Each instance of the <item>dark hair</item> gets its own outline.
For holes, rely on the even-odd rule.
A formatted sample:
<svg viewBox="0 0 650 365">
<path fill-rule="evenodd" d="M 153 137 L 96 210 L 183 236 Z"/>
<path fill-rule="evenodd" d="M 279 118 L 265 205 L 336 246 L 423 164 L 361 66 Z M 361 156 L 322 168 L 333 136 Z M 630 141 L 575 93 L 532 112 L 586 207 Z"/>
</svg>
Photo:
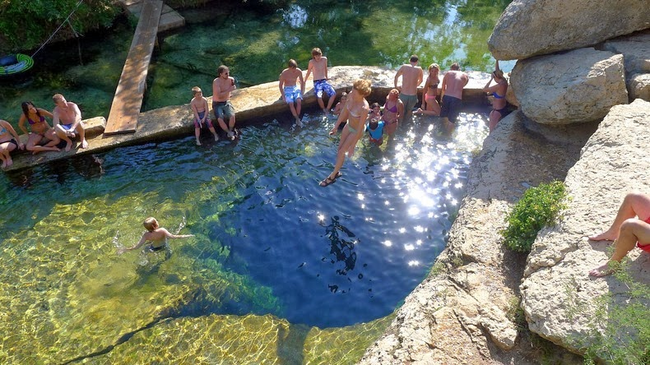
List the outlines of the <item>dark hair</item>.
<svg viewBox="0 0 650 365">
<path fill-rule="evenodd" d="M 418 56 L 416 55 L 412 55 L 410 59 L 410 62 L 418 62 L 419 60 Z"/>
<path fill-rule="evenodd" d="M 26 102 L 22 102 L 21 107 L 26 118 L 29 119 L 29 105 L 33 106 L 36 109 L 36 113 L 38 116 L 40 120 L 42 117 L 39 110 L 35 106 L 32 101 L 24 101 Z"/>
<path fill-rule="evenodd" d="M 370 109 L 374 109 L 376 107 L 380 107 L 380 104 L 376 102 L 375 102 L 370 105 Z"/>
<path fill-rule="evenodd" d="M 222 65 L 218 67 L 217 72 L 219 76 L 225 71 L 228 71 L 229 73 L 229 68 L 227 66 L 223 65 Z"/>
</svg>

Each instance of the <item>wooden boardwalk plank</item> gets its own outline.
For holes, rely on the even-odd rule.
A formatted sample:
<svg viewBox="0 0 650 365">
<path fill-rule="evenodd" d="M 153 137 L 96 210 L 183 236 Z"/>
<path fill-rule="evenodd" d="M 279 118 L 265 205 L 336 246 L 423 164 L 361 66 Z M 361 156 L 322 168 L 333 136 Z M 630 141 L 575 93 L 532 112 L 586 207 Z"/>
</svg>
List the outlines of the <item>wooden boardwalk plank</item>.
<svg viewBox="0 0 650 365">
<path fill-rule="evenodd" d="M 122 73 L 109 114 L 105 134 L 126 133 L 132 133 L 136 131 L 137 119 L 141 108 L 146 87 L 146 78 L 151 57 L 155 43 L 163 4 L 162 0 L 145 0 L 142 11 Z"/>
</svg>

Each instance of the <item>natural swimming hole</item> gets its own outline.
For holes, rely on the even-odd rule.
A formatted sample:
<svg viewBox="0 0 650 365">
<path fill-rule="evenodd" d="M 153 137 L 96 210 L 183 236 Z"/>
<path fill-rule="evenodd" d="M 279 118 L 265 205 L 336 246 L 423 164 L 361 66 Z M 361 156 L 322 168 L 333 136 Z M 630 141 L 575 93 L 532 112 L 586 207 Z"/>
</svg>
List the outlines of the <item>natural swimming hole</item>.
<svg viewBox="0 0 650 365">
<path fill-rule="evenodd" d="M 111 339 L 137 329 L 155 318 L 217 314 L 274 314 L 291 322 L 324 328 L 366 322 L 389 315 L 428 273 L 445 240 L 463 196 L 466 175 L 473 154 L 480 149 L 487 132 L 484 113 L 465 113 L 453 135 L 440 134 L 437 124 L 423 118 L 401 126 L 394 141 L 378 149 L 362 138 L 352 159 L 343 164 L 343 177 L 324 189 L 317 183 L 332 170 L 338 139 L 326 135 L 335 120 L 324 121 L 318 116 L 309 117 L 305 127 L 297 130 L 275 121 L 242 130 L 242 139 L 194 146 L 193 137 L 116 149 L 93 157 L 92 168 L 78 167 L 79 160 L 47 165 L 9 179 L 3 177 L 2 229 L 0 250 L 1 282 L 6 283 L 0 303 L 17 320 L 6 324 L 8 333 L 23 333 L 31 325 L 34 337 L 76 338 L 81 332 Z M 183 234 L 195 234 L 194 238 L 171 240 L 172 257 L 163 261 L 153 254 L 143 255 L 137 251 L 117 256 L 114 241 L 123 246 L 136 243 L 143 231 L 142 220 L 153 215 L 171 232 L 184 223 Z"/>
</svg>

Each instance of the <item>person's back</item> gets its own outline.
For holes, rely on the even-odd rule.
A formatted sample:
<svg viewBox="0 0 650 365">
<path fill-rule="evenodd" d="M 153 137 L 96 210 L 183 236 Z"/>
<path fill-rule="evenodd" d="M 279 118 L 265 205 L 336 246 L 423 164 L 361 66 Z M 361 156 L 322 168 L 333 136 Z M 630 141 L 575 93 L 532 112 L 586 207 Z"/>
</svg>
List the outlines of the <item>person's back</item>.
<svg viewBox="0 0 650 365">
<path fill-rule="evenodd" d="M 394 81 L 394 87 L 400 91 L 399 99 L 404 103 L 404 114 L 400 119 L 409 118 L 418 101 L 417 96 L 417 88 L 423 80 L 423 72 L 422 68 L 418 66 L 419 59 L 417 55 L 412 55 L 410 59 L 410 63 L 402 65 L 396 74 Z M 401 75 L 402 81 L 402 86 L 398 88 L 398 80 Z"/>
<path fill-rule="evenodd" d="M 468 75 L 464 72 L 457 70 L 452 69 L 448 71 L 445 75 L 443 79 L 443 88 L 442 93 L 445 95 L 457 98 L 462 100 L 463 88 L 468 83 L 469 79 Z"/>
</svg>

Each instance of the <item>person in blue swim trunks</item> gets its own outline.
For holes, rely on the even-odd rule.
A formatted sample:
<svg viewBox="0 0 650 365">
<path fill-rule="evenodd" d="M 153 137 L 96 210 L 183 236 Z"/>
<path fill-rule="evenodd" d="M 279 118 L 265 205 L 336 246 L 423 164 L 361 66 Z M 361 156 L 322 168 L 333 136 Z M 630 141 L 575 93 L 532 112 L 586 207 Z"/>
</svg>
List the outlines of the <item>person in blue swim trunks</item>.
<svg viewBox="0 0 650 365">
<path fill-rule="evenodd" d="M 202 125 L 207 125 L 210 131 L 214 137 L 214 141 L 218 141 L 219 138 L 213 125 L 208 115 L 209 113 L 209 108 L 207 100 L 203 97 L 202 90 L 198 86 L 192 87 L 193 96 L 194 96 L 190 103 L 193 112 L 194 120 L 195 131 L 196 145 L 200 146 L 200 134 Z"/>
<path fill-rule="evenodd" d="M 317 97 L 319 105 L 326 115 L 329 113 L 335 100 L 336 91 L 328 81 L 327 58 L 323 56 L 320 48 L 314 48 L 311 53 L 313 58 L 309 62 L 308 69 L 305 78 L 306 81 L 313 72 L 313 81 L 315 93 Z M 329 98 L 327 107 L 324 106 L 323 95 L 325 92 Z"/>
<path fill-rule="evenodd" d="M 303 126 L 300 119 L 302 95 L 304 94 L 304 88 L 305 86 L 302 71 L 297 65 L 296 61 L 291 58 L 288 62 L 288 68 L 283 70 L 279 77 L 279 86 L 280 92 L 286 103 L 288 104 L 298 126 Z M 298 79 L 300 82 L 300 88 L 298 88 L 297 83 Z"/>
</svg>

